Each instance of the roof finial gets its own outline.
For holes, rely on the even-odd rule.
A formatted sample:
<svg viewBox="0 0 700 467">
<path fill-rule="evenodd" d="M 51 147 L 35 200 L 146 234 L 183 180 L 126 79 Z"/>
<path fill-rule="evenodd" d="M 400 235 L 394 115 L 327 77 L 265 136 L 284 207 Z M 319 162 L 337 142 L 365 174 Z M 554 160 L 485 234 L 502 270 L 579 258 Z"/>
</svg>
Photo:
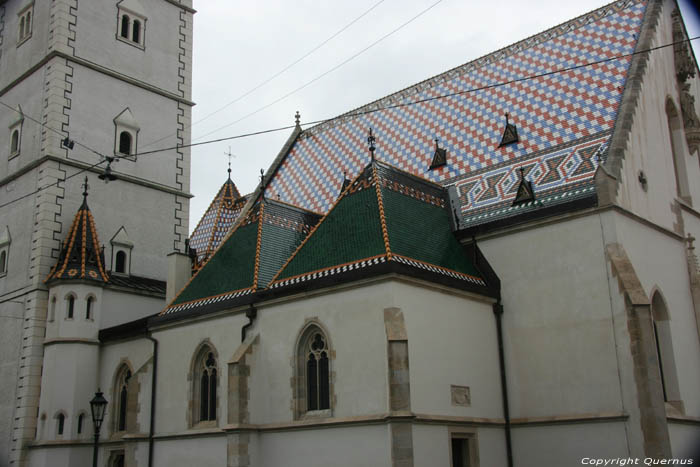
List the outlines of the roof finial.
<svg viewBox="0 0 700 467">
<path fill-rule="evenodd" d="M 434 140 L 435 142 L 435 146 L 437 150 L 439 147 L 439 140 L 436 136 Z"/>
<path fill-rule="evenodd" d="M 524 178 L 524 167 L 520 167 L 519 169 L 520 171 L 520 175 L 522 181 Z"/>
<path fill-rule="evenodd" d="M 510 124 L 509 123 L 509 114 L 507 111 L 505 114 L 506 121 L 506 125 Z"/>
<path fill-rule="evenodd" d="M 231 177 L 231 158 L 234 157 L 234 156 L 231 151 L 231 147 L 229 145 L 228 153 L 223 153 L 228 156 L 228 178 L 230 181 Z"/>
<path fill-rule="evenodd" d="M 370 126 L 369 131 L 369 135 L 367 139 L 367 141 L 369 145 L 369 150 L 371 154 L 371 160 L 373 161 L 375 160 L 374 155 L 375 150 L 376 148 L 374 144 L 376 140 L 373 134 L 372 129 Z"/>
<path fill-rule="evenodd" d="M 88 178 L 89 177 L 85 176 L 84 182 L 81 186 L 84 188 L 83 194 L 84 200 L 85 202 L 88 195 L 89 184 L 88 183 Z"/>
<path fill-rule="evenodd" d="M 300 116 L 301 118 L 299 111 L 296 111 L 295 116 L 295 122 L 296 126 L 300 126 Z"/>
</svg>

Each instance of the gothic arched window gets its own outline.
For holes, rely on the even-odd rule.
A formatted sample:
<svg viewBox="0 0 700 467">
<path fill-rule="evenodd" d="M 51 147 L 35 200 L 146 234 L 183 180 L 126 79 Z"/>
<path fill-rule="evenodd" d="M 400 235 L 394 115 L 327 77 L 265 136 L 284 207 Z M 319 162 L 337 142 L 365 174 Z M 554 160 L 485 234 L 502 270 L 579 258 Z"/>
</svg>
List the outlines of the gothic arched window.
<svg viewBox="0 0 700 467">
<path fill-rule="evenodd" d="M 128 407 L 129 395 L 129 383 L 132 376 L 132 373 L 129 367 L 125 364 L 123 364 L 118 371 L 116 381 L 113 400 L 114 400 L 113 416 L 114 422 L 114 431 L 118 432 L 127 430 Z"/>
<path fill-rule="evenodd" d="M 310 325 L 303 333 L 298 345 L 297 354 L 297 400 L 298 416 L 308 412 L 329 410 L 331 406 L 331 375 L 330 366 L 331 353 L 328 338 L 318 325 Z"/>
<path fill-rule="evenodd" d="M 218 377 L 217 363 L 215 353 L 208 345 L 204 345 L 197 354 L 194 364 L 192 381 L 194 386 L 193 390 L 194 400 L 192 405 L 195 411 L 194 416 L 194 422 L 213 421 L 217 420 L 217 399 Z"/>
</svg>

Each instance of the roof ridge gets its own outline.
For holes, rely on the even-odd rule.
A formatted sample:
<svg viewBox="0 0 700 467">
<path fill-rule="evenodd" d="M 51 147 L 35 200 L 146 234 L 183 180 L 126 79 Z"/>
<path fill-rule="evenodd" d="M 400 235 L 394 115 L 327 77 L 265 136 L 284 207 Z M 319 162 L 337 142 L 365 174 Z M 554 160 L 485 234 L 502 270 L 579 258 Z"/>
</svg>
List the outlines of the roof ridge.
<svg viewBox="0 0 700 467">
<path fill-rule="evenodd" d="M 364 110 L 380 110 L 384 106 L 379 103 L 392 104 L 394 99 L 400 100 L 410 94 L 416 94 L 428 88 L 436 81 L 468 72 L 504 58 L 515 53 L 523 51 L 559 36 L 577 29 L 588 23 L 590 18 L 601 19 L 609 8 L 614 8 L 616 12 L 623 10 L 635 3 L 639 3 L 645 0 L 617 0 L 542 31 L 463 64 L 409 86 L 329 119 L 303 130 L 300 136 L 317 134 L 329 127 L 336 127 L 338 121 L 360 116 Z"/>
<path fill-rule="evenodd" d="M 378 203 L 380 223 L 381 224 L 383 239 L 385 247 L 387 259 L 391 260 L 392 253 L 390 248 L 390 244 L 384 209 L 383 203 L 383 199 L 379 182 L 375 161 L 371 162 L 373 174 L 373 180 L 375 187 Z"/>
<path fill-rule="evenodd" d="M 254 274 L 252 287 L 255 291 L 257 288 L 258 280 L 259 276 L 260 258 L 261 248 L 262 232 L 264 213 L 265 204 L 264 200 L 265 199 L 261 200 L 259 214 L 256 238 L 256 250 L 254 260 Z"/>
</svg>

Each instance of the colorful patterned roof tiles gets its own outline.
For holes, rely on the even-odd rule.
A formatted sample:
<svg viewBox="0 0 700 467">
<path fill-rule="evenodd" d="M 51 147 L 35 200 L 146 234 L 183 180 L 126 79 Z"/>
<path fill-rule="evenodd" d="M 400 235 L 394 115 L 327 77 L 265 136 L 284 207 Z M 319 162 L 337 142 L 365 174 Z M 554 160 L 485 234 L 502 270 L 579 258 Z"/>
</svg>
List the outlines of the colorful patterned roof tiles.
<svg viewBox="0 0 700 467">
<path fill-rule="evenodd" d="M 203 264 L 217 248 L 241 212 L 247 200 L 247 196 L 241 196 L 235 185 L 229 176 L 215 197 L 192 233 L 190 240 L 190 247 L 196 251 L 198 265 Z"/>
<path fill-rule="evenodd" d="M 598 162 L 582 146 L 604 149 L 612 133 L 631 57 L 625 57 L 588 66 L 583 65 L 633 53 L 646 6 L 645 0 L 622 0 L 606 6 L 554 28 L 357 109 L 329 122 L 303 130 L 268 185 L 282 200 L 319 212 L 327 212 L 338 196 L 338 186 L 345 169 L 351 177 L 358 175 L 369 160 L 364 150 L 367 127 L 373 127 L 377 140 L 377 158 L 400 169 L 445 185 L 457 185 L 460 195 L 459 215 L 469 220 L 484 210 L 500 208 L 514 197 L 513 185 L 518 179 L 515 169 L 521 166 L 531 167 L 534 189 L 547 195 L 580 189 L 591 184 Z M 450 155 L 446 165 L 429 170 L 434 153 L 433 139 L 437 136 Z M 505 126 L 505 112 L 518 131 L 518 142 L 499 147 Z"/>
<path fill-rule="evenodd" d="M 162 314 L 168 314 L 185 310 L 192 310 L 204 307 L 225 307 L 234 300 L 252 293 L 267 286 L 272 277 L 308 234 L 320 219 L 321 215 L 272 200 L 263 199 L 257 201 L 240 224 L 231 232 Z"/>
<path fill-rule="evenodd" d="M 57 280 L 86 280 L 101 283 L 107 283 L 109 278 L 105 271 L 103 253 L 100 247 L 94 220 L 87 203 L 87 177 L 86 177 L 82 203 L 75 216 L 61 249 L 58 260 L 44 281 L 48 283 Z"/>
<path fill-rule="evenodd" d="M 294 286 L 325 278 L 363 270 L 369 275 L 373 269 L 384 267 L 388 272 L 392 265 L 400 265 L 404 273 L 411 274 L 411 271 L 432 274 L 432 279 L 448 278 L 467 288 L 481 287 L 481 292 L 486 293 L 487 285 L 451 231 L 446 191 L 440 186 L 374 160 L 354 181 L 275 277 L 270 285 L 271 289 Z"/>
</svg>

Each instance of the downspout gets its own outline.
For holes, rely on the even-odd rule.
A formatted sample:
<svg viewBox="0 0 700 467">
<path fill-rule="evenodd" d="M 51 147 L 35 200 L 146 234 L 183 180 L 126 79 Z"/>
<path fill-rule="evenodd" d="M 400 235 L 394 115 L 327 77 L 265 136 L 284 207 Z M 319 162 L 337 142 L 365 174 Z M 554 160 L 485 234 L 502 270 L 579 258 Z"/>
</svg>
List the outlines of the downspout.
<svg viewBox="0 0 700 467">
<path fill-rule="evenodd" d="M 511 435 L 511 428 L 508 397 L 507 382 L 505 364 L 503 339 L 502 322 L 503 306 L 499 298 L 497 302 L 493 304 L 493 309 L 496 320 L 498 342 L 499 360 L 501 380 L 502 396 L 502 400 L 505 424 L 505 431 L 508 467 L 513 467 L 513 461 Z"/>
<path fill-rule="evenodd" d="M 252 325 L 257 316 L 257 310 L 254 305 L 255 304 L 250 304 L 249 308 L 246 312 L 246 317 L 250 321 L 241 328 L 241 343 L 245 341 L 247 331 Z"/>
<path fill-rule="evenodd" d="M 149 332 L 146 337 L 153 342 L 153 366 L 151 390 L 151 395 L 150 418 L 148 455 L 148 467 L 153 467 L 154 438 L 155 426 L 154 427 L 155 419 L 156 389 L 158 354 L 158 342 Z"/>
</svg>

